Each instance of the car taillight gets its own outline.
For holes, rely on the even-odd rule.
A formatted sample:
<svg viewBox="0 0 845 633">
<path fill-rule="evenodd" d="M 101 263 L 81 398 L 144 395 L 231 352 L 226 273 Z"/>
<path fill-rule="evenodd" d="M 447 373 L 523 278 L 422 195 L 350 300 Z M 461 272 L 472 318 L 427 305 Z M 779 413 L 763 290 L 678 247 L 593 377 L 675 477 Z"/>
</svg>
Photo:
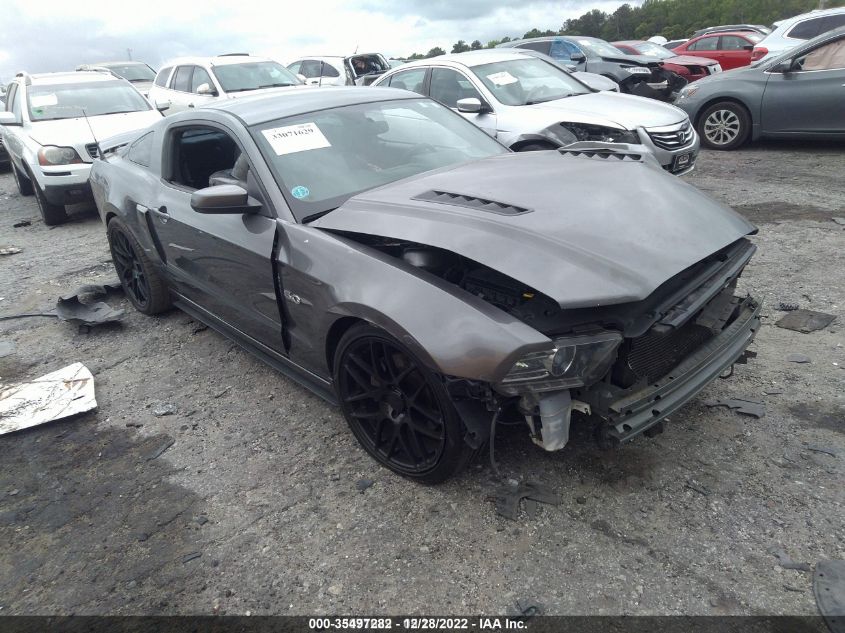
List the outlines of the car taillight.
<svg viewBox="0 0 845 633">
<path fill-rule="evenodd" d="M 761 59 L 767 55 L 769 51 L 766 47 L 755 46 L 753 50 L 752 49 L 751 61 L 757 61 Z"/>
</svg>

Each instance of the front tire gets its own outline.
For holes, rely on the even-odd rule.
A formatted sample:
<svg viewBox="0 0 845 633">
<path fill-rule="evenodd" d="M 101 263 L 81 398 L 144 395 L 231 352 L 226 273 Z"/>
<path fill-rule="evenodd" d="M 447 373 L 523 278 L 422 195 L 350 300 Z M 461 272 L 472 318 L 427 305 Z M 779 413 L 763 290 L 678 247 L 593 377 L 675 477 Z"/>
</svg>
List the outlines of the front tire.
<svg viewBox="0 0 845 633">
<path fill-rule="evenodd" d="M 13 161 L 10 161 L 11 168 L 16 185 L 20 195 L 25 196 L 31 196 L 34 192 L 33 184 L 31 180 L 16 167 Z"/>
<path fill-rule="evenodd" d="M 31 183 L 34 187 L 34 191 L 36 199 L 42 219 L 45 225 L 52 226 L 58 225 L 68 220 L 67 212 L 64 205 L 55 205 L 48 201 L 43 190 L 31 181 Z"/>
<path fill-rule="evenodd" d="M 108 225 L 107 234 L 114 265 L 126 295 L 135 308 L 144 314 L 153 315 L 167 310 L 171 305 L 171 299 L 166 283 L 127 226 L 117 218 L 113 218 Z"/>
<path fill-rule="evenodd" d="M 698 119 L 698 132 L 702 143 L 706 148 L 727 151 L 736 149 L 746 142 L 751 132 L 751 121 L 750 116 L 745 108 L 739 104 L 725 101 L 714 104 L 707 108 Z"/>
<path fill-rule="evenodd" d="M 385 332 L 363 322 L 350 328 L 339 341 L 334 360 L 334 378 L 341 409 L 353 433 L 366 451 L 380 464 L 409 479 L 426 484 L 439 484 L 461 471 L 476 452 L 463 441 L 463 425 L 442 381 L 407 348 Z"/>
</svg>

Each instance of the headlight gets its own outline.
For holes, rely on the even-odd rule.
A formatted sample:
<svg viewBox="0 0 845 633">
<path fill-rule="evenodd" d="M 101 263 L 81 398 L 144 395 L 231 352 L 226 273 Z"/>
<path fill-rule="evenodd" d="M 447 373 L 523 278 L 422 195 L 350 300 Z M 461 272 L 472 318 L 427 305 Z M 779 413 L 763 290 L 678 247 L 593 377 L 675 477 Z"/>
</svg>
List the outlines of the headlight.
<svg viewBox="0 0 845 633">
<path fill-rule="evenodd" d="M 622 68 L 629 73 L 633 75 L 651 75 L 652 71 L 648 67 L 634 66 L 623 66 Z"/>
<path fill-rule="evenodd" d="M 44 166 L 74 164 L 83 162 L 76 150 L 70 147 L 44 146 L 38 150 L 38 160 L 40 165 Z"/>
<path fill-rule="evenodd" d="M 593 383 L 606 374 L 615 359 L 617 349 L 622 341 L 621 334 L 613 332 L 604 332 L 599 334 L 563 338 L 554 340 L 554 347 L 549 350 L 531 353 L 519 359 L 497 386 L 497 390 L 508 395 L 514 395 L 527 391 L 538 392 L 578 387 Z"/>
<path fill-rule="evenodd" d="M 610 127 L 597 125 L 573 123 L 561 123 L 562 126 L 574 135 L 576 141 L 594 141 L 616 143 L 639 144 L 640 140 L 636 131 L 631 131 Z"/>
<path fill-rule="evenodd" d="M 695 84 L 689 84 L 683 87 L 679 93 L 678 98 L 680 99 L 687 98 L 692 96 L 700 90 L 699 86 Z"/>
</svg>

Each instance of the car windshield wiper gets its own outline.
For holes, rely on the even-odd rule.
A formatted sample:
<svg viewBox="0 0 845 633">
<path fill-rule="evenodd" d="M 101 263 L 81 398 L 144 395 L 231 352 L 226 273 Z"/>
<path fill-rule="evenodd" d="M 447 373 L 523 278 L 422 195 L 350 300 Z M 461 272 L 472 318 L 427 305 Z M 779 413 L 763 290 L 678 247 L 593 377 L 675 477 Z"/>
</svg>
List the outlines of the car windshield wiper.
<svg viewBox="0 0 845 633">
<path fill-rule="evenodd" d="M 118 111 L 114 111 L 95 114 L 90 115 L 92 116 L 101 116 L 117 114 L 126 113 L 138 112 L 138 110 L 122 110 Z"/>
<path fill-rule="evenodd" d="M 572 93 L 568 93 L 570 94 L 559 95 L 552 97 L 543 99 L 539 99 L 526 102 L 524 105 L 531 105 L 548 102 L 552 101 L 567 98 L 575 95 Z"/>
<path fill-rule="evenodd" d="M 262 85 L 259 86 L 259 89 L 275 87 L 287 87 L 295 85 L 296 84 L 286 82 L 284 83 L 274 83 Z"/>
</svg>

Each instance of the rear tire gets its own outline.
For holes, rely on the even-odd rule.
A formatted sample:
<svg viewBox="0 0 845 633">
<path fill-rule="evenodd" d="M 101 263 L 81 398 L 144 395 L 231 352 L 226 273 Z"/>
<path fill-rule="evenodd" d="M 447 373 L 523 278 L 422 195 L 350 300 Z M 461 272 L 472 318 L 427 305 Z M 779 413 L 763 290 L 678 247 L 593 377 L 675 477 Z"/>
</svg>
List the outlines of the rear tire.
<svg viewBox="0 0 845 633">
<path fill-rule="evenodd" d="M 736 149 L 746 142 L 751 132 L 751 117 L 744 107 L 734 102 L 727 101 L 713 104 L 706 109 L 699 118 L 697 128 L 702 145 L 710 149 L 728 151 Z"/>
<path fill-rule="evenodd" d="M 171 307 L 171 300 L 168 288 L 166 283 L 127 226 L 116 217 L 108 223 L 107 234 L 114 265 L 126 295 L 135 308 L 143 314 L 152 315 L 162 312 Z"/>
<path fill-rule="evenodd" d="M 32 181 L 30 181 L 33 187 L 38 207 L 45 225 L 52 226 L 60 224 L 67 221 L 68 217 L 64 205 L 56 205 L 51 203 L 47 200 L 43 190 Z"/>
<path fill-rule="evenodd" d="M 34 192 L 33 184 L 31 180 L 16 167 L 13 161 L 10 161 L 11 168 L 16 185 L 21 196 L 31 196 Z"/>
<path fill-rule="evenodd" d="M 441 483 L 461 471 L 476 452 L 464 440 L 464 427 L 442 381 L 437 374 L 429 369 L 405 346 L 385 332 L 368 324 L 360 323 L 350 328 L 339 341 L 334 359 L 334 382 L 341 408 L 351 430 L 363 447 L 376 461 L 393 471 L 416 482 L 427 484 Z"/>
</svg>

